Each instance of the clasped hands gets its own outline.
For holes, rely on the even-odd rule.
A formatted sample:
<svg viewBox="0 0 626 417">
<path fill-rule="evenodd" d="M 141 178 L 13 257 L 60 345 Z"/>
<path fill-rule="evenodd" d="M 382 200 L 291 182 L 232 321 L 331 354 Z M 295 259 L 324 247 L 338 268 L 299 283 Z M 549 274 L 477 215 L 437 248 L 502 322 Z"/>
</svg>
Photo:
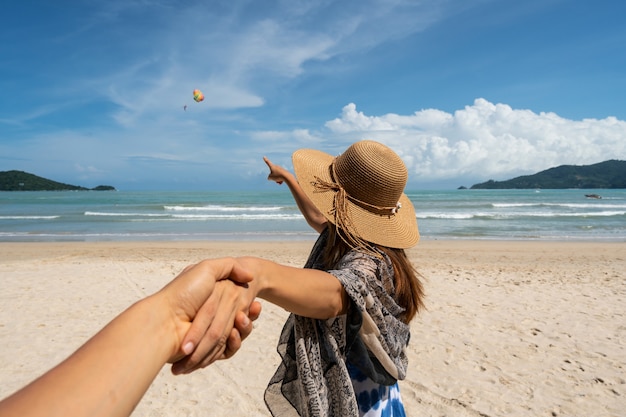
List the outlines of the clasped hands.
<svg viewBox="0 0 626 417">
<path fill-rule="evenodd" d="M 252 321 L 257 319 L 261 311 L 261 304 L 254 300 L 255 296 L 247 284 L 253 280 L 252 274 L 233 258 L 221 258 L 201 261 L 184 269 L 178 276 L 153 296 L 161 303 L 167 303 L 162 307 L 170 311 L 174 332 L 172 354 L 169 359 L 174 374 L 186 374 L 207 366 L 217 360 L 230 358 L 240 349 L 242 341 L 252 332 Z"/>
</svg>

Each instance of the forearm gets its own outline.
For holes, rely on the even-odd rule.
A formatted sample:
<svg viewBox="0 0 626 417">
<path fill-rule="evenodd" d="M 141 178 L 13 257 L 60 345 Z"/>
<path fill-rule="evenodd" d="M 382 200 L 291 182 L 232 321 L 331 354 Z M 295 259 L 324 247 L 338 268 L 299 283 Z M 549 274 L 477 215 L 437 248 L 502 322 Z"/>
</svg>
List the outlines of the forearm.
<svg viewBox="0 0 626 417">
<path fill-rule="evenodd" d="M 148 298 L 133 305 L 116 318 L 67 359 L 22 390 L 0 404 L 0 414 L 27 416 L 129 416 L 164 364 L 177 350 L 176 329 L 166 309 L 160 308 L 155 298 Z"/>
<path fill-rule="evenodd" d="M 256 278 L 251 284 L 257 297 L 264 299 L 289 311 L 302 316 L 321 319 L 327 319 L 345 313 L 347 306 L 347 296 L 340 281 L 330 274 L 320 270 L 296 268 L 283 265 L 259 258 L 246 257 L 236 259 L 245 268 L 251 271 Z"/>
<path fill-rule="evenodd" d="M 176 361 L 193 352 L 199 341 L 188 337 L 192 321 L 212 294 L 216 281 L 228 278 L 244 285 L 253 278 L 236 265 L 234 258 L 224 258 L 217 261 L 206 261 L 190 266 L 158 292 L 136 303 L 119 315 L 66 360 L 24 388 L 0 402 L 0 415 L 61 417 L 98 416 L 116 417 L 129 416 L 165 363 Z M 209 330 L 205 330 L 209 338 L 201 342 L 203 351 L 218 358 L 224 351 L 226 341 L 231 333 L 233 317 L 240 308 L 235 302 L 220 304 L 220 315 L 229 318 L 215 329 L 211 321 Z"/>
<path fill-rule="evenodd" d="M 289 174 L 285 176 L 285 181 L 290 190 L 299 209 L 310 226 L 320 234 L 326 226 L 327 219 L 322 214 L 303 191 L 293 174 Z"/>
</svg>

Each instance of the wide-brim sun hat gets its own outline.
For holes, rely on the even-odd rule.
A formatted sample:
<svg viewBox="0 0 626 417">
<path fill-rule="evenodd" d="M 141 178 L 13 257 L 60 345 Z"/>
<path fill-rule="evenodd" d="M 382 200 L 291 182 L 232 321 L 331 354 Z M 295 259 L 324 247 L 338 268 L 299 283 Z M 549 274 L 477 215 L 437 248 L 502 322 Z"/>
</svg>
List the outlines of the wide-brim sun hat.
<svg viewBox="0 0 626 417">
<path fill-rule="evenodd" d="M 296 177 L 302 189 L 329 222 L 333 223 L 347 235 L 351 245 L 356 246 L 366 242 L 393 248 L 405 249 L 413 246 L 420 240 L 414 206 L 404 192 L 409 173 L 401 158 L 390 148 L 378 142 L 365 140 L 353 143 L 344 153 L 336 157 L 321 151 L 312 149 L 300 149 L 293 153 L 292 160 Z"/>
</svg>

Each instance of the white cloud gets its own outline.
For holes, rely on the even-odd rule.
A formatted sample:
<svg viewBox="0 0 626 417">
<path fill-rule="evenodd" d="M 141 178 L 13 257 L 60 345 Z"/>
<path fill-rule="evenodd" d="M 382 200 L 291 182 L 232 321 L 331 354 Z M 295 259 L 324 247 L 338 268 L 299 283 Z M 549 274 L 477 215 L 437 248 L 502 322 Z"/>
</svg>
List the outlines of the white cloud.
<svg viewBox="0 0 626 417">
<path fill-rule="evenodd" d="M 216 108 L 229 109 L 257 107 L 264 105 L 264 99 L 248 91 L 242 90 L 235 86 L 221 84 L 215 80 L 206 84 L 206 88 L 202 90 L 205 94 L 205 107 L 212 109 Z"/>
<path fill-rule="evenodd" d="M 626 123 L 613 117 L 598 119 L 568 120 L 553 113 L 535 113 L 529 110 L 512 109 L 509 105 L 492 103 L 479 97 L 473 104 L 451 114 L 435 109 L 420 110 L 411 115 L 388 114 L 380 116 L 369 116 L 357 111 L 353 103 L 345 106 L 340 117 L 326 123 L 326 127 L 332 132 L 340 135 L 347 142 L 368 138 L 386 143 L 402 156 L 412 175 L 421 180 L 434 180 L 464 178 L 490 179 L 505 180 L 518 175 L 534 173 L 555 166 L 566 164 L 584 165 L 600 162 L 604 160 L 626 158 Z"/>
<path fill-rule="evenodd" d="M 281 142 L 306 144 L 317 143 L 321 142 L 321 139 L 312 134 L 308 129 L 295 129 L 291 131 L 264 131 L 254 132 L 250 134 L 250 138 L 255 141 L 272 143 Z"/>
</svg>

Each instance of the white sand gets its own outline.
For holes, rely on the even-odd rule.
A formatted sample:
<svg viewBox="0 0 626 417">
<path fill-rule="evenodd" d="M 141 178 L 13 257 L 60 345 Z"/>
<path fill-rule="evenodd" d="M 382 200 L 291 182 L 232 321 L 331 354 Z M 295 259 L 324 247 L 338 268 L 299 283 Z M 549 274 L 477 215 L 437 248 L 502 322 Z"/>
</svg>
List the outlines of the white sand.
<svg viewBox="0 0 626 417">
<path fill-rule="evenodd" d="M 408 377 L 400 385 L 409 416 L 626 416 L 626 243 L 490 242 L 464 241 L 423 241 L 408 253 L 426 279 L 428 309 L 412 322 Z M 298 267 L 303 264 L 313 242 L 127 242 L 119 243 L 0 243 L 0 397 L 5 397 L 66 357 L 112 318 L 137 299 L 157 290 L 187 265 L 207 257 L 244 254 L 261 256 Z M 279 360 L 274 348 L 287 313 L 267 302 L 253 332 L 235 357 L 188 376 L 172 376 L 167 366 L 163 369 L 133 415 L 144 416 L 268 416 L 263 400 L 263 391 Z"/>
</svg>

